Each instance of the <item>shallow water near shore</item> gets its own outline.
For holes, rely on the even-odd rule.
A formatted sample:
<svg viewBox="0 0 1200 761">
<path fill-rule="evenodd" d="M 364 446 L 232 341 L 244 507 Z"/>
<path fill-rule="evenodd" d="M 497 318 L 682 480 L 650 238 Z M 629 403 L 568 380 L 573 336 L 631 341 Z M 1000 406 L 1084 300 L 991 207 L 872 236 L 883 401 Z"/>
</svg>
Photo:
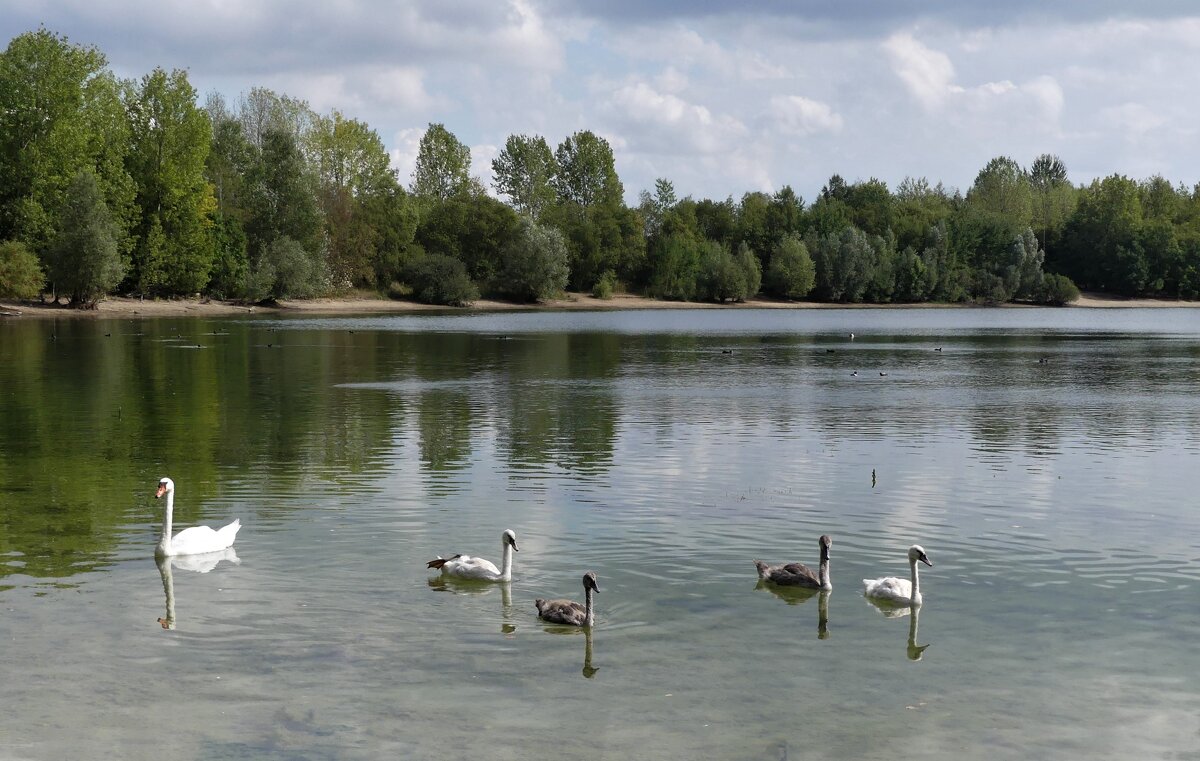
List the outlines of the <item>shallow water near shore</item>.
<svg viewBox="0 0 1200 761">
<path fill-rule="evenodd" d="M 1200 467 L 1200 310 L 917 309 L 522 313 L 405 316 L 0 322 L 0 685 L 0 758 L 435 758 L 467 754 L 510 760 L 570 754 L 607 759 L 891 758 L 900 753 L 925 758 L 1194 758 L 1200 750 L 1200 644 Z M 176 480 L 175 527 L 243 521 L 232 555 L 157 566 L 152 553 L 163 514 L 153 488 L 164 474 Z M 817 562 L 819 534 L 831 534 L 833 592 L 825 598 L 758 585 L 752 560 Z M 861 596 L 861 578 L 907 574 L 906 548 L 916 541 L 929 553 L 919 616 L 876 608 Z M 499 560 L 503 528 L 519 535 L 511 585 L 442 582 L 424 561 L 461 552 Z M 582 596 L 582 572 L 598 573 L 597 623 L 590 634 L 537 621 L 533 598 Z"/>
</svg>

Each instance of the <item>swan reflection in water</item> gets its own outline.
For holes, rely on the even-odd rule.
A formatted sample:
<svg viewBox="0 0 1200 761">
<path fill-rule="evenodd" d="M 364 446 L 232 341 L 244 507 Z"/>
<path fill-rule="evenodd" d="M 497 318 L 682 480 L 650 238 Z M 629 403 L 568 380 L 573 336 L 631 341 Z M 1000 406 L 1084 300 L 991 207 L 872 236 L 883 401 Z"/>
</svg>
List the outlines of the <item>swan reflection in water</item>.
<svg viewBox="0 0 1200 761">
<path fill-rule="evenodd" d="M 176 616 L 173 577 L 173 568 L 188 572 L 207 573 L 212 570 L 223 560 L 227 560 L 235 565 L 241 563 L 232 546 L 220 551 L 197 554 L 169 556 L 157 556 L 156 561 L 162 582 L 166 599 L 166 616 L 156 619 L 163 629 L 172 630 L 176 628 Z"/>
<path fill-rule="evenodd" d="M 916 642 L 918 634 L 919 618 L 921 611 L 921 606 L 912 607 L 907 605 L 888 604 L 888 602 L 866 597 L 868 603 L 877 609 L 886 618 L 896 618 L 909 617 L 909 626 L 906 655 L 909 660 L 916 661 L 921 660 L 923 653 L 929 645 L 917 645 Z"/>
<path fill-rule="evenodd" d="M 584 678 L 591 679 L 598 672 L 599 668 L 593 666 L 593 632 L 592 627 L 577 627 L 560 624 L 545 624 L 543 628 L 546 633 L 566 636 L 583 635 L 585 639 L 584 661 L 581 672 Z"/>
<path fill-rule="evenodd" d="M 439 592 L 445 592 L 458 595 L 477 596 L 493 594 L 498 587 L 501 600 L 501 614 L 502 618 L 501 633 L 506 635 L 514 633 L 518 627 L 512 623 L 511 583 L 507 582 L 491 582 L 475 580 L 467 580 L 449 576 L 428 577 L 427 583 L 430 588 Z"/>
<path fill-rule="evenodd" d="M 829 600 L 832 593 L 830 590 L 821 590 L 810 588 L 790 586 L 782 586 L 770 583 L 760 579 L 754 590 L 765 590 L 790 605 L 799 605 L 816 596 L 818 603 L 818 639 L 828 639 L 830 635 L 829 628 Z"/>
</svg>

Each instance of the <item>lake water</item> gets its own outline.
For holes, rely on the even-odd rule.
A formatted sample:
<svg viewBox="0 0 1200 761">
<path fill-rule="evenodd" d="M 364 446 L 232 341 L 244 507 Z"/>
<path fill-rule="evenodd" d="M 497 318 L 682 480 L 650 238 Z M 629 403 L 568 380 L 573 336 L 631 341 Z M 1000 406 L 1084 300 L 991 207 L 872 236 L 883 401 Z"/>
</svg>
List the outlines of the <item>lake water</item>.
<svg viewBox="0 0 1200 761">
<path fill-rule="evenodd" d="M 570 755 L 592 759 L 963 759 L 1200 758 L 1200 313 L 1189 310 L 918 309 L 484 314 L 318 319 L 0 321 L 0 759 L 208 759 L 541 758 Z M 234 557 L 158 567 L 152 555 L 163 513 L 152 492 L 162 475 L 176 480 L 175 528 L 242 519 Z M 831 534 L 834 592 L 823 598 L 759 587 L 752 560 L 816 564 L 818 535 Z M 498 560 L 502 529 L 519 535 L 511 585 L 442 584 L 424 561 L 462 551 Z M 919 617 L 878 610 L 861 595 L 861 578 L 907 574 L 906 549 L 916 541 L 929 553 Z M 598 620 L 590 635 L 537 621 L 534 597 L 581 597 L 584 570 L 599 575 Z"/>
</svg>

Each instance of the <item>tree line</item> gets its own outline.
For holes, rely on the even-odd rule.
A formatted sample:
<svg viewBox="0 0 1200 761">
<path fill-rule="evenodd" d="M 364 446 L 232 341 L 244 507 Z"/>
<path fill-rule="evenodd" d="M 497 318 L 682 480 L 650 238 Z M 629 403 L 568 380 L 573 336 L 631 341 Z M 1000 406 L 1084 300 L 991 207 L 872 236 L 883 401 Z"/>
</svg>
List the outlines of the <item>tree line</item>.
<svg viewBox="0 0 1200 761">
<path fill-rule="evenodd" d="M 442 124 L 430 124 L 422 137 L 411 183 L 403 186 L 376 131 L 339 111 L 317 114 L 304 101 L 256 87 L 230 103 L 214 92 L 200 101 L 185 72 L 156 69 L 139 80 L 118 80 L 97 48 L 78 45 L 43 28 L 13 38 L 0 60 L 0 296 L 62 298 L 83 307 L 110 293 L 168 296 L 201 294 L 250 301 L 312 297 L 358 289 L 457 306 L 485 295 L 523 301 L 546 299 L 569 289 L 605 297 L 622 290 L 664 299 L 738 301 L 758 295 L 832 302 L 1005 302 L 1064 303 L 1078 297 L 1077 286 L 1131 296 L 1200 298 L 1200 186 L 1173 185 L 1159 175 L 1140 182 L 1117 174 L 1077 187 L 1057 156 L 1038 156 L 1027 169 L 1006 156 L 990 160 L 965 194 L 921 178 L 906 178 L 893 190 L 877 178 L 850 183 L 835 174 L 810 204 L 787 186 L 774 193 L 751 192 L 721 200 L 678 198 L 669 179 L 659 179 L 629 207 L 608 141 L 586 129 L 553 147 L 539 135 L 511 135 L 492 164 L 492 190 L 471 174 L 471 150 Z"/>
</svg>

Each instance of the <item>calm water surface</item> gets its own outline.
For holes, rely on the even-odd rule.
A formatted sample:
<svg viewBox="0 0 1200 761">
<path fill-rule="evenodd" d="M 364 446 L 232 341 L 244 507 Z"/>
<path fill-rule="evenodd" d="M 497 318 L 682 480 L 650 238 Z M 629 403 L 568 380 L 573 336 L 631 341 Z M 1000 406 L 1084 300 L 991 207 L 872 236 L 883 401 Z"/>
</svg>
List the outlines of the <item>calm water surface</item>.
<svg viewBox="0 0 1200 761">
<path fill-rule="evenodd" d="M 0 322 L 0 759 L 326 759 L 578 756 L 597 759 L 968 758 L 1200 758 L 1200 313 L 1188 310 L 961 310 L 955 309 L 476 314 L 387 318 Z M 242 519 L 235 556 L 157 566 L 152 555 L 162 516 L 152 490 L 164 474 L 177 481 L 176 527 Z M 423 566 L 437 554 L 476 553 L 498 561 L 503 528 L 520 536 L 511 586 L 444 585 Z M 752 560 L 816 562 L 818 535 L 833 535 L 833 592 L 826 599 L 758 587 Z M 886 614 L 861 597 L 861 578 L 906 573 L 905 549 L 917 541 L 930 553 L 920 616 Z M 533 598 L 582 595 L 580 575 L 589 568 L 599 574 L 598 621 L 591 636 L 538 622 Z"/>
</svg>

